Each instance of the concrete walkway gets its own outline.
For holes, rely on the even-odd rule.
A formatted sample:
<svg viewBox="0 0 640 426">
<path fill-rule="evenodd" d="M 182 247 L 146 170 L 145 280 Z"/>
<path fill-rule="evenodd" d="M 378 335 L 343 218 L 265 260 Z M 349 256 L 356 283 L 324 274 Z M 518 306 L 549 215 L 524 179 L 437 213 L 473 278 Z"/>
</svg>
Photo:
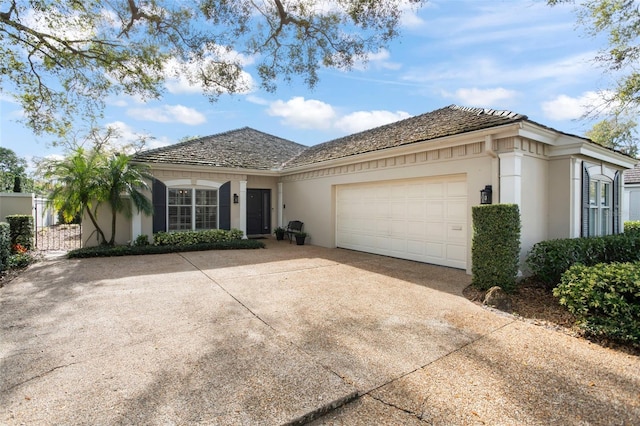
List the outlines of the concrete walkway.
<svg viewBox="0 0 640 426">
<path fill-rule="evenodd" d="M 50 261 L 38 264 L 0 290 L 0 424 L 300 424 L 312 419 L 315 424 L 563 424 L 639 424 L 640 415 L 640 358 L 604 348 L 476 306 L 460 295 L 470 278 L 461 271 L 349 251 L 268 241 L 267 250 L 203 252 L 117 258 Z"/>
</svg>

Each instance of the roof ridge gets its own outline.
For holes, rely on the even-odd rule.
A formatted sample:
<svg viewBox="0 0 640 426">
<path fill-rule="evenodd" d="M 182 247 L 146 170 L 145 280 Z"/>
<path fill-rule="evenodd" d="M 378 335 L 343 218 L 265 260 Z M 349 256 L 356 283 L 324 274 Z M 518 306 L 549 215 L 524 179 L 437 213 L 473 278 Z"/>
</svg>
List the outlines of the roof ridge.
<svg viewBox="0 0 640 426">
<path fill-rule="evenodd" d="M 479 115 L 485 114 L 490 115 L 507 118 L 514 119 L 527 119 L 526 115 L 521 114 L 508 110 L 498 110 L 485 108 L 461 106 L 453 104 L 448 108 L 462 111 L 469 112 Z"/>
</svg>

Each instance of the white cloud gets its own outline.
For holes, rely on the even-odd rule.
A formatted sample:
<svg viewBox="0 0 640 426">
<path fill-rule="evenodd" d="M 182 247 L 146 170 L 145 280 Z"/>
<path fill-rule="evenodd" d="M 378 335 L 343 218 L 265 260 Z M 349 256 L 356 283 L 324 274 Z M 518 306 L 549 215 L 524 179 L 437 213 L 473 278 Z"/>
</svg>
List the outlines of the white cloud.
<svg viewBox="0 0 640 426">
<path fill-rule="evenodd" d="M 605 112 L 612 110 L 614 106 L 605 106 L 605 99 L 611 93 L 607 92 L 600 92 L 588 91 L 577 97 L 571 97 L 567 95 L 560 95 L 553 99 L 542 103 L 542 109 L 546 118 L 557 121 L 577 119 L 592 111 Z"/>
<path fill-rule="evenodd" d="M 406 1 L 401 4 L 402 15 L 400 21 L 402 26 L 409 28 L 419 28 L 423 26 L 425 22 L 418 14 L 418 8 L 414 5 Z M 426 4 L 429 5 L 429 3 Z"/>
<path fill-rule="evenodd" d="M 336 113 L 332 106 L 321 101 L 315 100 L 305 100 L 304 97 L 295 97 L 287 101 L 278 100 L 272 103 L 266 112 L 270 115 L 283 118 L 283 123 L 292 127 L 308 129 L 326 129 L 330 128 L 335 117 Z"/>
<path fill-rule="evenodd" d="M 402 111 L 391 112 L 391 111 L 376 110 L 374 111 L 360 111 L 349 114 L 336 121 L 335 127 L 347 133 L 355 133 L 380 126 L 404 119 L 411 117 L 409 113 Z"/>
<path fill-rule="evenodd" d="M 253 95 L 247 95 L 245 99 L 249 102 L 254 104 L 261 105 L 269 105 L 269 101 L 263 98 Z"/>
<path fill-rule="evenodd" d="M 402 111 L 395 112 L 382 110 L 366 111 L 358 111 L 342 116 L 330 105 L 322 101 L 310 99 L 306 100 L 302 97 L 294 97 L 287 101 L 279 100 L 271 103 L 267 111 L 269 115 L 283 118 L 283 124 L 296 128 L 326 130 L 338 130 L 344 133 L 353 133 L 376 127 L 410 117 L 409 113 Z"/>
<path fill-rule="evenodd" d="M 517 96 L 517 92 L 500 87 L 491 89 L 467 88 L 461 88 L 452 93 L 442 92 L 445 97 L 453 98 L 465 106 L 484 106 L 484 107 L 498 104 L 508 102 Z"/>
<path fill-rule="evenodd" d="M 153 108 L 133 108 L 128 110 L 127 114 L 132 117 L 139 120 L 167 123 L 180 123 L 190 125 L 198 125 L 206 122 L 206 118 L 203 114 L 192 108 L 181 105 L 164 105 L 164 106 Z"/>
</svg>

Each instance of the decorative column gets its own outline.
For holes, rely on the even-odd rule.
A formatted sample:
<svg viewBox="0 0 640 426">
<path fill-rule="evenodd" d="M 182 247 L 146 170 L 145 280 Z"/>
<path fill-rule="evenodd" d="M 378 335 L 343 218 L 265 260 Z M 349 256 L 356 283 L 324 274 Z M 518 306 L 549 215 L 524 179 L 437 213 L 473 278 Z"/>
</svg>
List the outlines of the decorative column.
<svg viewBox="0 0 640 426">
<path fill-rule="evenodd" d="M 132 226 L 131 235 L 132 239 L 131 243 L 133 244 L 137 237 L 142 234 L 142 211 L 137 211 L 134 206 L 133 211 L 134 209 L 133 216 L 131 222 L 131 228 Z"/>
<path fill-rule="evenodd" d="M 523 154 L 518 152 L 510 152 L 499 154 L 500 164 L 500 196 L 499 203 L 506 204 L 517 204 L 521 209 L 522 195 L 522 164 Z"/>
<path fill-rule="evenodd" d="M 243 239 L 247 239 L 247 182 L 248 181 L 244 180 L 239 181 L 240 185 L 239 201 L 240 217 L 240 230 L 243 231 Z"/>
<path fill-rule="evenodd" d="M 283 227 L 283 183 L 279 181 L 277 188 L 277 222 L 277 226 L 282 227 Z"/>
</svg>

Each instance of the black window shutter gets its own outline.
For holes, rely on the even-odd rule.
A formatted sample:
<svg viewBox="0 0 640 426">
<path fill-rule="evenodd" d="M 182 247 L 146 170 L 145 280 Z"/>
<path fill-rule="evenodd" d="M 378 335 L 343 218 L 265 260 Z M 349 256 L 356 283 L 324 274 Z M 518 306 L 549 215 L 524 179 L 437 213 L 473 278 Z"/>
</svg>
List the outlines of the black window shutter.
<svg viewBox="0 0 640 426">
<path fill-rule="evenodd" d="M 154 212 L 153 219 L 153 233 L 161 231 L 166 231 L 166 210 L 167 196 L 166 185 L 162 182 L 154 178 L 152 186 L 152 196 Z"/>
<path fill-rule="evenodd" d="M 613 192 L 612 196 L 613 206 L 613 233 L 616 234 L 620 233 L 621 229 L 620 224 L 621 220 L 620 215 L 620 171 L 617 171 L 614 177 L 613 182 Z"/>
<path fill-rule="evenodd" d="M 230 230 L 231 228 L 231 201 L 230 186 L 230 182 L 227 182 L 221 186 L 218 193 L 219 199 L 219 229 Z"/>
<path fill-rule="evenodd" d="M 582 222 L 581 237 L 589 237 L 589 197 L 590 179 L 589 175 L 588 170 L 585 164 L 583 162 L 582 179 Z"/>
</svg>

